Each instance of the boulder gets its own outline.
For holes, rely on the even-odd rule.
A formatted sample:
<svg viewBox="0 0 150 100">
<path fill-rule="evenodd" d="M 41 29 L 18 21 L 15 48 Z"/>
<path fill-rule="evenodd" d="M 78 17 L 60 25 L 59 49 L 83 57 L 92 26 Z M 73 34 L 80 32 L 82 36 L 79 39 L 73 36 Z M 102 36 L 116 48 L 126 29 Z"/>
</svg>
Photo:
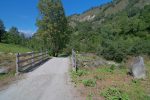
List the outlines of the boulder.
<svg viewBox="0 0 150 100">
<path fill-rule="evenodd" d="M 139 56 L 140 57 L 135 57 L 135 58 L 131 67 L 131 71 L 133 76 L 135 77 L 133 78 L 141 79 L 142 78 L 146 78 L 146 72 L 144 64 L 144 60 L 143 57 Z"/>
<path fill-rule="evenodd" d="M 0 74 L 7 74 L 9 72 L 9 68 L 1 67 L 0 70 Z"/>
</svg>

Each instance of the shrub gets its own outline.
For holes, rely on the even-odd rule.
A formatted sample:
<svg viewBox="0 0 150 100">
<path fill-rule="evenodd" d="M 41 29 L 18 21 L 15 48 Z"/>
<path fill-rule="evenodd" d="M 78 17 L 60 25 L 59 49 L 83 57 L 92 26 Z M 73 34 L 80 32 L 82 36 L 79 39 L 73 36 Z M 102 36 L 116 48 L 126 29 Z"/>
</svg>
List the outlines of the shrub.
<svg viewBox="0 0 150 100">
<path fill-rule="evenodd" d="M 100 95 L 104 96 L 106 100 L 130 100 L 127 94 L 125 93 L 124 93 L 117 88 L 113 87 L 109 87 L 109 88 L 103 91 Z"/>
<path fill-rule="evenodd" d="M 85 70 L 78 70 L 76 74 L 79 76 L 86 75 L 88 72 Z"/>
<path fill-rule="evenodd" d="M 82 80 L 82 83 L 85 85 L 83 86 L 94 87 L 96 84 L 96 80 L 94 79 L 84 79 L 86 80 Z"/>
<path fill-rule="evenodd" d="M 71 74 L 72 78 L 76 78 L 82 76 L 82 75 L 86 75 L 88 72 L 89 71 L 79 69 L 79 71 L 78 69 L 76 73 L 76 71 L 71 71 Z"/>
<path fill-rule="evenodd" d="M 114 71 L 116 66 L 115 65 L 111 65 L 110 69 L 113 71 L 113 69 Z"/>
</svg>

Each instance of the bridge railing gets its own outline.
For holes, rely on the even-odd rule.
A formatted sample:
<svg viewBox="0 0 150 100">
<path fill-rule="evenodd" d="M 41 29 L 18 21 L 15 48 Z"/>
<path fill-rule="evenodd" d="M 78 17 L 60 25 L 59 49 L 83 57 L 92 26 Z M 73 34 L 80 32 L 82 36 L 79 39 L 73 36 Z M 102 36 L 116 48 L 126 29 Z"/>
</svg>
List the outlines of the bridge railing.
<svg viewBox="0 0 150 100">
<path fill-rule="evenodd" d="M 72 48 L 72 65 L 75 70 L 76 72 L 77 70 L 77 62 L 76 53 Z"/>
<path fill-rule="evenodd" d="M 18 74 L 18 73 L 23 71 L 24 70 L 31 67 L 36 66 L 36 64 L 38 64 L 42 62 L 47 60 L 48 58 L 48 51 L 47 50 L 45 51 L 35 52 L 21 53 L 17 53 L 16 56 L 16 74 Z"/>
</svg>

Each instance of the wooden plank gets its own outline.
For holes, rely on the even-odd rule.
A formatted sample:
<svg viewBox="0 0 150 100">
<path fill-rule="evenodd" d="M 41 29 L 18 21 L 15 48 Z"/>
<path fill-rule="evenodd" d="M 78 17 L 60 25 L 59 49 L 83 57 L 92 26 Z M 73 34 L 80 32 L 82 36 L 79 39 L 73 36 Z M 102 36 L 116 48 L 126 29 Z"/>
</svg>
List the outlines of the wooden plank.
<svg viewBox="0 0 150 100">
<path fill-rule="evenodd" d="M 17 63 L 22 63 L 36 58 L 43 56 L 41 55 L 38 55 L 27 59 L 21 60 Z M 42 54 L 45 55 L 47 54 Z M 33 55 L 33 54 L 32 53 L 32 55 Z"/>
<path fill-rule="evenodd" d="M 31 52 L 27 53 L 23 53 L 19 55 L 19 57 L 28 56 L 34 54 L 41 53 L 39 52 Z"/>
<path fill-rule="evenodd" d="M 23 68 L 21 67 L 26 67 L 33 64 L 31 63 L 33 62 L 27 64 L 19 67 Z M 34 63 L 42 61 L 42 59 L 37 59 L 39 60 L 35 60 Z M 44 59 L 48 58 L 49 57 L 44 57 Z"/>
<path fill-rule="evenodd" d="M 18 53 L 16 56 L 16 73 L 20 72 L 19 71 L 19 68 L 22 68 L 30 66 L 34 66 L 34 65 L 43 61 L 47 59 L 48 57 L 48 52 L 47 51 L 45 52 L 33 52 L 21 54 Z M 18 58 L 20 57 L 24 57 L 25 56 L 30 56 L 32 57 L 27 59 L 21 60 Z M 31 63 L 25 64 L 27 65 L 20 66 L 20 64 L 24 62 L 28 61 L 31 60 Z M 36 56 L 33 54 L 36 54 L 38 53 L 40 54 Z M 39 57 L 39 59 L 37 60 L 34 59 L 37 58 Z"/>
</svg>

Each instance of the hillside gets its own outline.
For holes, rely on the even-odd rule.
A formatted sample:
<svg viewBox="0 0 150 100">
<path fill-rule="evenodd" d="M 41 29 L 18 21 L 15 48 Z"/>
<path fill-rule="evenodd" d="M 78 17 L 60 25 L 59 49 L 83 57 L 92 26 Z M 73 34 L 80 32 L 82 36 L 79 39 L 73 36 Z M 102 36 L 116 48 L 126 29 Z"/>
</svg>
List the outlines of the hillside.
<svg viewBox="0 0 150 100">
<path fill-rule="evenodd" d="M 70 23 L 70 26 L 72 26 L 73 30 L 70 43 L 68 45 L 68 49 L 73 48 L 79 51 L 80 52 L 87 52 L 94 53 L 103 57 L 109 60 L 114 60 L 118 62 L 122 62 L 123 61 L 129 56 L 146 55 L 150 56 L 149 48 L 150 50 L 150 22 L 149 17 L 150 19 L 150 0 L 114 0 L 114 1 L 99 7 L 92 8 L 82 14 L 78 15 L 73 15 L 67 18 Z"/>
<path fill-rule="evenodd" d="M 90 9 L 86 11 L 81 14 L 75 14 L 71 16 L 68 17 L 70 24 L 70 25 L 75 26 L 77 22 L 81 22 L 90 21 L 94 22 L 98 21 L 99 22 L 104 21 L 105 18 L 111 16 L 120 12 L 126 9 L 136 8 L 141 9 L 146 5 L 149 5 L 150 4 L 150 0 L 113 0 L 112 2 L 96 7 Z"/>
</svg>

